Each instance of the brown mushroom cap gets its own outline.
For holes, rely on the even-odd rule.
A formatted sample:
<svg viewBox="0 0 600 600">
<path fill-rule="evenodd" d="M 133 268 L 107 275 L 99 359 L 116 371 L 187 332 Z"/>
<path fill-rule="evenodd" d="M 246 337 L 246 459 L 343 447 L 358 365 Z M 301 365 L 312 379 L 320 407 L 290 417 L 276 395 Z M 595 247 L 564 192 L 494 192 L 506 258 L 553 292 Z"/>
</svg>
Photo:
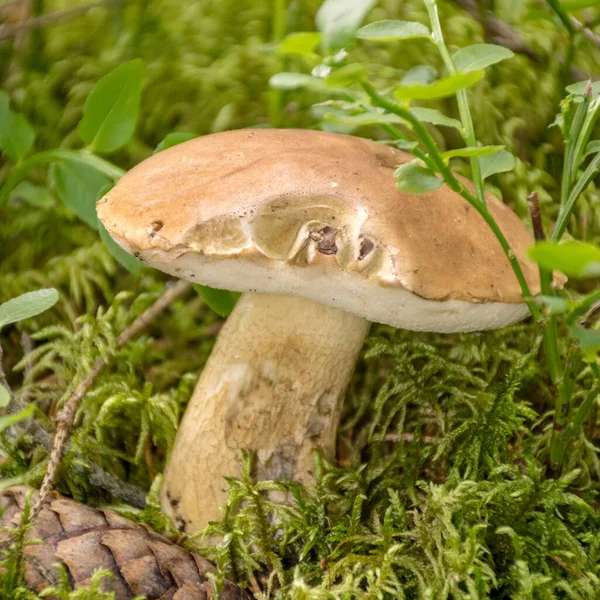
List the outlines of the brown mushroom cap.
<svg viewBox="0 0 600 600">
<path fill-rule="evenodd" d="M 98 215 L 111 235 L 119 244 L 152 266 L 179 277 L 224 289 L 299 295 L 346 310 L 373 321 L 415 330 L 464 331 L 500 327 L 528 315 L 518 283 L 502 248 L 480 215 L 459 195 L 445 186 L 433 192 L 414 195 L 396 189 L 393 172 L 396 167 L 413 159 L 412 155 L 366 139 L 318 131 L 296 130 L 244 129 L 200 137 L 156 154 L 130 171 L 97 205 Z M 525 252 L 534 240 L 518 217 L 494 196 L 487 193 L 488 206 L 518 258 L 533 295 L 539 292 L 537 268 L 525 258 Z"/>
</svg>

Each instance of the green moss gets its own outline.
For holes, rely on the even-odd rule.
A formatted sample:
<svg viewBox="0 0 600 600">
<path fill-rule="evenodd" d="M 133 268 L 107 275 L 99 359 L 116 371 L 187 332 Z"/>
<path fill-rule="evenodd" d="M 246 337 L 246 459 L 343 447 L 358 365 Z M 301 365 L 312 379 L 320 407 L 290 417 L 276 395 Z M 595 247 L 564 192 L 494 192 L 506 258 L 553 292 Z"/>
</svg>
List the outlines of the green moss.
<svg viewBox="0 0 600 600">
<path fill-rule="evenodd" d="M 204 547 L 201 539 L 186 540 L 187 546 L 200 548 L 218 564 L 217 584 L 226 576 L 277 598 L 539 599 L 600 597 L 599 427 L 597 406 L 581 431 L 569 442 L 562 473 L 547 467 L 555 395 L 539 354 L 538 328 L 528 322 L 495 332 L 457 335 L 417 334 L 374 325 L 356 370 L 344 409 L 338 443 L 338 467 L 318 460 L 319 482 L 313 490 L 287 482 L 230 481 L 231 493 L 221 522 L 211 525 L 206 533 L 226 535 L 222 544 Z M 174 538 L 178 535 L 161 512 L 156 493 L 177 422 L 222 322 L 193 294 L 175 302 L 144 334 L 115 352 L 115 339 L 164 289 L 164 278 L 150 271 L 135 279 L 118 267 L 93 233 L 57 202 L 39 208 L 17 198 L 0 210 L 0 301 L 49 284 L 62 295 L 54 310 L 1 333 L 9 382 L 22 400 L 37 405 L 36 422 L 50 433 L 57 410 L 100 355 L 113 357 L 84 399 L 57 480 L 58 490 L 92 504 L 121 502 L 101 480 L 90 483 L 90 463 L 117 480 L 149 494 L 145 509 L 118 504 L 120 509 Z M 136 139 L 111 159 L 126 169 L 142 159 L 173 128 L 200 133 L 269 123 L 268 77 L 280 69 L 280 60 L 269 51 L 272 2 L 265 0 L 182 2 L 154 0 L 129 4 L 117 14 L 96 9 L 78 21 L 43 30 L 43 71 L 29 68 L 27 53 L 4 43 L 1 60 L 10 61 L 4 87 L 38 131 L 37 149 L 71 146 L 86 95 L 97 80 L 124 58 L 141 55 L 147 65 L 142 118 Z M 557 22 L 528 16 L 529 2 L 496 3 L 496 10 L 544 60 L 539 65 L 522 56 L 493 68 L 490 77 L 469 92 L 480 141 L 505 144 L 521 157 L 515 170 L 493 181 L 522 218 L 526 218 L 525 194 L 538 189 L 547 221 L 555 218 L 563 145 L 552 124 L 562 93 L 563 34 Z M 374 71 L 382 88 L 397 80 L 412 66 L 425 62 L 440 66 L 432 48 L 421 42 L 404 46 L 355 45 L 350 52 Z M 0 475 L 39 485 L 49 456 L 46 449 L 19 429 L 1 439 Z M 482 26 L 450 2 L 442 2 L 442 19 L 451 48 L 482 41 Z M 22 587 L 22 531 L 19 527 L 14 549 L 0 564 L 1 598 L 36 598 Z M 581 239 L 600 241 L 600 201 L 593 185 L 580 203 L 570 231 Z M 317 121 L 309 107 L 323 98 L 307 92 L 282 94 L 282 125 L 312 127 Z M 383 0 L 368 17 L 425 21 L 421 0 Z M 599 72 L 600 50 L 589 45 L 578 47 L 574 63 L 582 70 Z M 581 402 L 593 379 L 585 363 L 575 375 L 574 402 Z M 302 2 L 296 29 L 310 30 L 318 1 Z M 57 594 L 62 598 L 108 599 L 102 591 L 72 592 L 63 586 Z M 266 492 L 276 489 L 294 495 L 295 506 L 272 503 Z M 452 132 L 440 129 L 433 132 L 443 146 L 457 144 Z M 307 71 L 311 66 L 290 58 L 290 68 Z M 451 116 L 457 109 L 446 100 L 439 105 Z M 360 128 L 357 135 L 379 135 L 374 129 Z M 574 285 L 567 292 L 573 296 L 585 289 Z M 47 10 L 62 4 L 48 1 Z"/>
</svg>

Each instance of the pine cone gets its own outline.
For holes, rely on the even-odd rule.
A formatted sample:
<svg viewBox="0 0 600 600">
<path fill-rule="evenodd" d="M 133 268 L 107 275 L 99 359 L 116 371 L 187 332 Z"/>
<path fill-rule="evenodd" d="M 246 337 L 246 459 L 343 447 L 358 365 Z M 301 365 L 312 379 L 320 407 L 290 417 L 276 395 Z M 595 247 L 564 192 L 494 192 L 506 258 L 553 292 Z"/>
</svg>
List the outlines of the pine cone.
<svg viewBox="0 0 600 600">
<path fill-rule="evenodd" d="M 143 524 L 136 523 L 119 515 L 112 510 L 96 509 L 53 494 L 28 532 L 27 539 L 43 540 L 41 544 L 27 545 L 25 551 L 25 580 L 28 587 L 37 592 L 59 581 L 59 571 L 53 564 L 62 563 L 66 568 L 74 588 L 84 587 L 89 584 L 93 572 L 102 566 L 112 572 L 114 577 L 103 580 L 104 590 L 115 592 L 115 600 L 128 600 L 137 595 L 143 595 L 149 600 L 208 600 L 213 596 L 214 583 L 205 576 L 207 572 L 214 571 L 214 566 L 204 559 L 167 540 Z M 0 497 L 0 505 L 4 510 L 0 523 L 0 527 L 14 527 L 19 524 L 28 488 L 23 485 L 7 489 Z M 249 595 L 235 584 L 226 582 L 220 596 L 220 600 L 249 600 Z M 32 505 L 37 498 L 36 491 L 32 498 Z"/>
</svg>

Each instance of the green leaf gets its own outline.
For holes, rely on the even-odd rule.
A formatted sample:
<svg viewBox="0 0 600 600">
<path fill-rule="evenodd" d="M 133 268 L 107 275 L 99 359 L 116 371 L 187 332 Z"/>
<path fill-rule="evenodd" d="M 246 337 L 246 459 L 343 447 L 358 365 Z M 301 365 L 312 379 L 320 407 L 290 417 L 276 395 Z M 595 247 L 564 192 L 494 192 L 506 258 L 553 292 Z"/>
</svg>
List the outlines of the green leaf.
<svg viewBox="0 0 600 600">
<path fill-rule="evenodd" d="M 587 362 L 596 362 L 597 358 L 597 354 L 600 350 L 600 331 L 586 329 L 580 325 L 572 325 L 570 329 L 571 335 L 577 340 Z"/>
<path fill-rule="evenodd" d="M 122 64 L 105 76 L 101 78 L 89 95 L 85 103 L 83 116 L 77 127 L 82 140 L 96 152 L 104 153 L 113 152 L 125 144 L 133 134 L 138 119 L 143 76 L 143 63 L 139 58 Z"/>
<path fill-rule="evenodd" d="M 153 152 L 153 154 L 157 154 L 157 153 L 182 143 L 198 137 L 197 134 L 186 132 L 172 132 L 167 134 L 163 140 L 159 143 Z"/>
<path fill-rule="evenodd" d="M 515 164 L 514 156 L 509 152 L 505 150 L 501 150 L 491 155 L 481 157 L 479 160 L 481 175 L 483 179 L 497 173 L 509 171 L 513 169 Z"/>
<path fill-rule="evenodd" d="M 401 139 L 395 139 L 393 140 L 386 140 L 378 141 L 377 143 L 393 146 L 401 150 L 412 150 L 418 146 L 418 142 L 409 140 Z"/>
<path fill-rule="evenodd" d="M 411 22 L 396 20 L 383 20 L 371 23 L 359 29 L 356 35 L 357 38 L 369 40 L 390 41 L 418 38 L 431 38 L 431 33 L 428 27 L 418 22 Z"/>
<path fill-rule="evenodd" d="M 321 38 L 321 34 L 317 32 L 295 32 L 286 36 L 277 47 L 277 52 L 283 55 L 289 55 L 312 56 Z"/>
<path fill-rule="evenodd" d="M 477 156 L 479 157 L 488 156 L 496 153 L 503 149 L 503 146 L 484 146 L 480 147 L 468 147 L 450 150 L 441 154 L 445 160 L 455 157 L 468 157 Z"/>
<path fill-rule="evenodd" d="M 589 142 L 585 150 L 584 157 L 594 153 L 600 152 L 600 140 L 594 140 Z"/>
<path fill-rule="evenodd" d="M 405 73 L 400 82 L 402 86 L 406 86 L 416 84 L 429 84 L 436 80 L 438 73 L 436 69 L 427 65 L 420 65 L 411 69 Z"/>
<path fill-rule="evenodd" d="M 110 184 L 110 180 L 101 172 L 87 164 L 70 161 L 66 161 L 53 164 L 52 175 L 57 192 L 61 200 L 78 216 L 92 228 L 98 229 L 98 222 L 95 205 L 101 191 Z"/>
<path fill-rule="evenodd" d="M 195 284 L 194 288 L 208 306 L 221 317 L 226 317 L 231 313 L 242 293 L 213 288 L 206 286 Z"/>
<path fill-rule="evenodd" d="M 321 5 L 316 15 L 316 27 L 322 34 L 322 42 L 326 52 L 330 52 L 343 47 L 352 41 L 355 33 L 372 7 L 376 4 L 376 0 L 325 0 Z"/>
<path fill-rule="evenodd" d="M 394 95 L 401 100 L 419 100 L 441 98 L 454 95 L 457 91 L 471 86 L 478 82 L 484 75 L 484 70 L 465 73 L 458 73 L 438 80 L 430 84 L 419 84 L 400 87 L 394 90 Z"/>
<path fill-rule="evenodd" d="M 588 80 L 584 80 L 570 85 L 565 88 L 571 94 L 580 95 L 584 95 L 586 89 L 588 85 Z M 593 81 L 591 84 L 591 93 L 592 99 L 600 95 L 600 81 Z"/>
<path fill-rule="evenodd" d="M 0 148 L 8 155 L 10 159 L 16 162 L 22 160 L 31 148 L 35 139 L 35 133 L 31 126 L 24 115 L 13 113 L 9 107 L 9 96 L 4 92 L 0 92 Z"/>
<path fill-rule="evenodd" d="M 356 63 L 352 63 L 332 71 L 325 79 L 326 84 L 331 87 L 344 87 L 363 80 L 366 76 L 366 70 L 363 65 Z"/>
<path fill-rule="evenodd" d="M 539 305 L 548 309 L 548 313 L 553 315 L 560 314 L 564 314 L 570 310 L 570 305 L 568 301 L 563 298 L 556 296 L 541 295 L 536 297 L 535 300 Z"/>
<path fill-rule="evenodd" d="M 0 434 L 4 431 L 9 427 L 21 421 L 31 417 L 35 409 L 34 405 L 29 405 L 24 409 L 16 414 L 12 414 L 0 417 Z"/>
<path fill-rule="evenodd" d="M 272 76 L 269 81 L 270 87 L 281 90 L 293 90 L 305 88 L 318 91 L 322 91 L 326 89 L 325 81 L 321 78 L 312 76 L 307 74 L 288 72 L 281 72 Z"/>
<path fill-rule="evenodd" d="M 452 127 L 462 131 L 462 123 L 456 119 L 448 117 L 439 111 L 434 109 L 419 107 L 411 107 L 411 111 L 420 121 L 440 126 Z"/>
<path fill-rule="evenodd" d="M 342 125 L 346 125 L 356 127 L 377 124 L 394 124 L 403 122 L 401 118 L 395 115 L 370 111 L 358 114 L 349 114 L 333 111 L 335 112 L 325 112 L 321 118 L 325 119 L 330 122 Z"/>
<path fill-rule="evenodd" d="M 0 304 L 0 329 L 6 325 L 27 319 L 36 316 L 52 307 L 58 300 L 59 296 L 57 290 L 53 288 L 47 288 L 23 294 L 17 297 L 11 299 L 4 303 Z"/>
<path fill-rule="evenodd" d="M 0 408 L 4 408 L 7 407 L 10 401 L 10 394 L 8 390 L 1 383 L 0 385 Z"/>
<path fill-rule="evenodd" d="M 11 195 L 11 197 L 25 202 L 31 206 L 39 208 L 48 208 L 54 205 L 54 199 L 52 195 L 46 187 L 38 186 L 27 181 L 23 181 L 15 187 Z"/>
<path fill-rule="evenodd" d="M 413 194 L 417 194 L 438 189 L 443 185 L 443 181 L 437 177 L 432 171 L 424 167 L 418 165 L 417 161 L 412 161 L 397 168 L 395 172 L 396 182 L 398 189 Z"/>
<path fill-rule="evenodd" d="M 513 52 L 505 47 L 492 44 L 476 44 L 459 49 L 452 57 L 453 61 L 458 71 L 469 72 L 485 68 L 514 56 Z"/>
<path fill-rule="evenodd" d="M 125 171 L 114 165 L 108 161 L 85 150 L 76 150 L 56 149 L 42 153 L 48 156 L 48 162 L 70 161 L 76 164 L 82 164 L 86 166 L 91 167 L 100 172 L 110 179 L 118 179 L 124 175 Z M 31 159 L 40 156 L 41 153 L 33 156 Z"/>
<path fill-rule="evenodd" d="M 118 245 L 112 238 L 100 220 L 98 220 L 98 229 L 100 237 L 113 257 L 130 273 L 137 276 L 141 271 L 142 267 L 145 267 L 144 263 Z"/>
<path fill-rule="evenodd" d="M 549 241 L 537 242 L 528 252 L 529 257 L 546 269 L 559 271 L 570 277 L 583 278 L 600 276 L 600 248 L 594 245 L 580 242 L 565 242 L 561 244 Z"/>
</svg>

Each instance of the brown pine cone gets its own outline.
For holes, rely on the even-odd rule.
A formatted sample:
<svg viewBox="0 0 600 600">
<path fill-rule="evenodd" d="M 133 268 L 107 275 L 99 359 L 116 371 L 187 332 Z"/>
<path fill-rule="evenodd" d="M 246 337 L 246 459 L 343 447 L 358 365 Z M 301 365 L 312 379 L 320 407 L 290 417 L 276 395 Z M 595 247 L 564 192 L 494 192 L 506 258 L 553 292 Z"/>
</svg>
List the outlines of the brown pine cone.
<svg viewBox="0 0 600 600">
<path fill-rule="evenodd" d="M 100 567 L 110 570 L 115 577 L 103 580 L 104 589 L 115 592 L 115 600 L 128 600 L 137 595 L 143 595 L 149 600 L 208 600 L 213 596 L 214 583 L 206 577 L 206 573 L 214 570 L 214 566 L 204 559 L 169 541 L 143 524 L 133 522 L 110 510 L 92 508 L 54 493 L 27 534 L 27 539 L 43 540 L 41 544 L 27 545 L 25 551 L 25 582 L 30 589 L 39 592 L 50 585 L 56 585 L 59 579 L 59 572 L 53 564 L 62 563 L 66 568 L 74 588 L 84 587 L 89 584 L 93 572 Z M 0 521 L 0 527 L 14 527 L 18 525 L 29 488 L 18 486 L 7 489 L 0 497 L 0 507 L 5 509 Z M 249 600 L 249 595 L 235 584 L 227 581 L 220 595 L 220 600 Z M 36 491 L 31 499 L 33 505 L 38 496 Z"/>
</svg>

